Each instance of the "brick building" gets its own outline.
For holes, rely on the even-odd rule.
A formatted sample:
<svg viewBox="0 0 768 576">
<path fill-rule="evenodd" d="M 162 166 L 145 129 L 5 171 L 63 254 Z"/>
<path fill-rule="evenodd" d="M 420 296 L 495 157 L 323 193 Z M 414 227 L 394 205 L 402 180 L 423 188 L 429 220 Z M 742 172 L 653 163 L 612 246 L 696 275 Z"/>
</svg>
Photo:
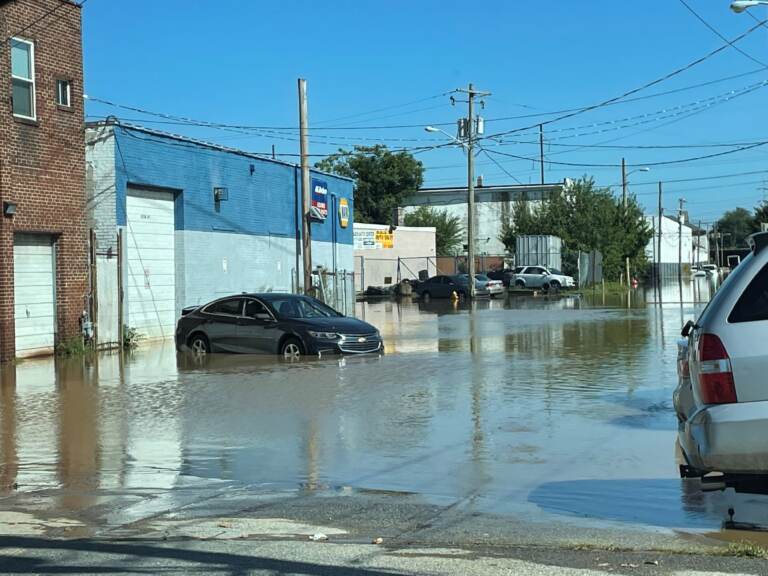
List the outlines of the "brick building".
<svg viewBox="0 0 768 576">
<path fill-rule="evenodd" d="M 53 352 L 56 343 L 79 333 L 79 318 L 84 308 L 88 282 L 85 218 L 85 159 L 82 86 L 83 80 L 80 6 L 67 0 L 0 0 L 0 184 L 0 198 L 3 208 L 0 214 L 0 360 Z"/>
</svg>

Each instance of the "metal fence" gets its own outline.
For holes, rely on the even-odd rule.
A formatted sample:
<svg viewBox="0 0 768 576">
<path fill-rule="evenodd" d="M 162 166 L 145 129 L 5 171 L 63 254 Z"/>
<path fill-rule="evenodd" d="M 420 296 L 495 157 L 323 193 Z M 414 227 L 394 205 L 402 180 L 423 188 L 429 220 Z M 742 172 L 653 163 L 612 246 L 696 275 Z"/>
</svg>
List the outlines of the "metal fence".
<svg viewBox="0 0 768 576">
<path fill-rule="evenodd" d="M 355 301 L 356 297 L 355 286 L 355 273 L 344 270 L 331 271 L 323 268 L 319 268 L 313 272 L 313 285 L 317 298 L 347 316 L 354 316 L 355 312 Z"/>
<path fill-rule="evenodd" d="M 359 292 L 363 292 L 369 287 L 384 287 L 397 284 L 406 279 L 424 279 L 440 273 L 435 258 L 427 256 L 422 257 L 373 258 L 362 256 L 355 256 L 355 289 Z"/>
</svg>

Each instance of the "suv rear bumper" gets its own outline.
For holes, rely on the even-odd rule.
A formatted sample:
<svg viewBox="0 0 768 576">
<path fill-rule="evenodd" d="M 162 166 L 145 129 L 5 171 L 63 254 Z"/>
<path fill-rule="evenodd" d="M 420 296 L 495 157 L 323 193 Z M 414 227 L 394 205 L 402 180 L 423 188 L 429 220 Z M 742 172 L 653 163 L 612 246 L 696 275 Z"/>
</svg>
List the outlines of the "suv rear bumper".
<svg viewBox="0 0 768 576">
<path fill-rule="evenodd" d="M 740 474 L 768 474 L 768 443 L 765 439 L 768 434 L 768 401 L 704 406 L 679 425 L 679 435 L 680 443 L 690 466 L 706 472 L 712 471 Z"/>
</svg>

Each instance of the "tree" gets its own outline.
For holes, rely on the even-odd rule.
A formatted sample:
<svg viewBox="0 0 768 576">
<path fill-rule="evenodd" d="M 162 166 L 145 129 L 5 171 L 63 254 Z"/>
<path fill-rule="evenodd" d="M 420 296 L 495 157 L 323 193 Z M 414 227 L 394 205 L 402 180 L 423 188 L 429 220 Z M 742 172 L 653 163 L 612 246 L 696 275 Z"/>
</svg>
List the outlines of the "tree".
<svg viewBox="0 0 768 576">
<path fill-rule="evenodd" d="M 747 237 L 758 230 L 760 226 L 756 224 L 756 219 L 750 211 L 741 207 L 739 207 L 728 211 L 717 221 L 718 234 L 725 234 L 723 240 L 726 246 L 735 247 L 745 247 Z"/>
<path fill-rule="evenodd" d="M 587 251 L 598 250 L 603 254 L 603 274 L 609 279 L 617 279 L 623 269 L 623 262 L 628 256 L 637 270 L 644 267 L 646 262 L 645 249 L 653 233 L 645 218 L 642 210 L 634 196 L 628 197 L 626 209 L 622 201 L 614 197 L 609 189 L 596 187 L 593 179 L 585 176 L 574 183 L 568 190 L 556 194 L 536 205 L 524 199 L 516 202 L 512 218 L 504 224 L 501 240 L 509 252 L 514 252 L 517 235 L 544 234 L 560 237 L 567 248 L 571 250 Z"/>
<path fill-rule="evenodd" d="M 754 220 L 755 222 L 754 226 L 756 231 L 761 231 L 761 224 L 768 224 L 768 201 L 764 201 L 755 208 L 755 216 Z"/>
<path fill-rule="evenodd" d="M 436 251 L 438 256 L 452 255 L 456 255 L 462 247 L 463 233 L 463 228 L 461 224 L 461 219 L 457 216 L 450 216 L 447 210 L 439 210 L 433 209 L 428 206 L 422 206 L 413 212 L 405 216 L 405 225 L 417 227 L 432 227 L 436 228 Z"/>
<path fill-rule="evenodd" d="M 316 163 L 318 169 L 355 179 L 356 187 L 354 198 L 355 221 L 384 224 L 392 222 L 394 210 L 403 203 L 405 198 L 415 193 L 423 183 L 423 164 L 406 151 L 392 152 L 383 144 L 373 146 L 355 146 L 353 151 L 340 150 L 336 153 Z"/>
</svg>

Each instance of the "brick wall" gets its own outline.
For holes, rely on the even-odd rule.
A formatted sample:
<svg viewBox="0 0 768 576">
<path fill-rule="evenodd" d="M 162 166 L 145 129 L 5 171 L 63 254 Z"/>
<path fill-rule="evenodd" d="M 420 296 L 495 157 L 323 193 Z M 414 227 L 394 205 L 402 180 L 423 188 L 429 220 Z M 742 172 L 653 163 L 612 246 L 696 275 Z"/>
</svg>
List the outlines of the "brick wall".
<svg viewBox="0 0 768 576">
<path fill-rule="evenodd" d="M 83 82 L 80 8 L 73 3 L 59 0 L 11 0 L 0 3 L 0 112 L 0 200 L 15 202 L 18 208 L 14 218 L 0 217 L 0 361 L 12 358 L 15 350 L 13 237 L 16 232 L 33 232 L 52 234 L 56 239 L 57 332 L 59 340 L 79 333 L 79 318 L 87 291 L 87 261 L 84 180 L 85 176 L 82 86 Z M 33 122 L 19 120 L 12 115 L 10 46 L 6 38 L 16 36 L 34 42 L 37 120 Z M 72 80 L 71 109 L 59 108 L 55 102 L 56 79 Z"/>
</svg>

